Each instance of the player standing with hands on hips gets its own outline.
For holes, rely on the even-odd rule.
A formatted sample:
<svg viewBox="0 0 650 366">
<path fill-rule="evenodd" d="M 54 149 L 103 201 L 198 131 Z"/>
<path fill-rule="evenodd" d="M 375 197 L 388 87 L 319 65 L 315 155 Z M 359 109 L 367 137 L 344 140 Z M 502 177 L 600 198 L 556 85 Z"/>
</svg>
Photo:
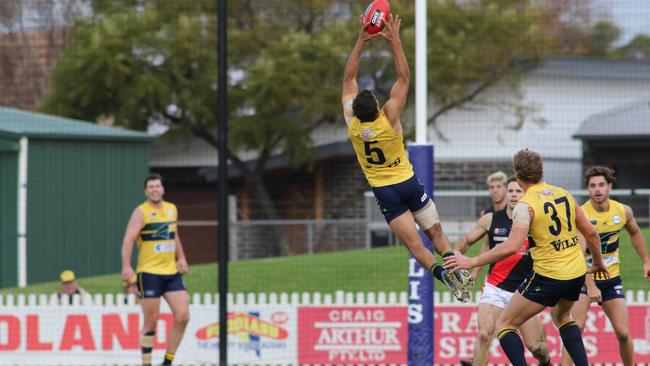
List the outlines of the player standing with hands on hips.
<svg viewBox="0 0 650 366">
<path fill-rule="evenodd" d="M 178 215 L 176 205 L 163 201 L 164 189 L 161 175 L 151 174 L 145 178 L 144 187 L 147 200 L 134 210 L 128 223 L 122 245 L 122 281 L 128 281 L 135 275 L 131 265 L 131 260 L 134 242 L 137 242 L 139 253 L 137 263 L 137 284 L 144 317 L 144 323 L 140 338 L 143 366 L 150 366 L 157 322 L 159 317 L 160 297 L 163 296 L 171 308 L 173 319 L 163 366 L 171 365 L 189 319 L 189 301 L 188 294 L 181 277 L 188 272 L 188 266 L 178 232 L 177 225 Z"/>
<path fill-rule="evenodd" d="M 430 270 L 433 276 L 449 286 L 457 298 L 462 301 L 469 301 L 473 280 L 469 272 L 465 270 L 452 273 L 445 271 L 441 265 L 437 263 L 434 254 L 426 248 L 416 228 L 416 222 L 431 241 L 439 254 L 453 256 L 450 245 L 441 228 L 439 216 L 434 203 L 426 193 L 423 186 L 415 175 L 404 146 L 400 116 L 406 103 L 410 80 L 410 71 L 399 36 L 401 21 L 398 15 L 389 15 L 385 27 L 387 32 L 368 34 L 362 15 L 357 39 L 347 61 L 343 77 L 342 96 L 343 111 L 350 138 L 360 166 L 374 194 L 380 209 L 392 231 L 422 266 Z M 383 37 L 389 43 L 394 59 L 397 75 L 397 80 L 392 87 L 388 101 L 381 107 L 375 94 L 367 89 L 359 92 L 356 78 L 363 47 L 366 42 L 376 37 Z"/>
</svg>

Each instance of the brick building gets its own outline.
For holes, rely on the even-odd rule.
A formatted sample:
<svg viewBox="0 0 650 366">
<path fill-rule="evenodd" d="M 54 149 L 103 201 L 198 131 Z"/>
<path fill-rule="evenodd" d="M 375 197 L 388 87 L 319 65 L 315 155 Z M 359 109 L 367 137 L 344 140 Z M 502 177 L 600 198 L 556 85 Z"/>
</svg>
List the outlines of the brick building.
<svg viewBox="0 0 650 366">
<path fill-rule="evenodd" d="M 0 84 L 0 105 L 26 110 L 35 110 L 39 104 L 40 99 L 49 86 L 49 76 L 58 59 L 68 42 L 70 29 L 63 27 L 53 27 L 45 29 L 30 29 L 18 32 L 0 32 Z"/>
</svg>

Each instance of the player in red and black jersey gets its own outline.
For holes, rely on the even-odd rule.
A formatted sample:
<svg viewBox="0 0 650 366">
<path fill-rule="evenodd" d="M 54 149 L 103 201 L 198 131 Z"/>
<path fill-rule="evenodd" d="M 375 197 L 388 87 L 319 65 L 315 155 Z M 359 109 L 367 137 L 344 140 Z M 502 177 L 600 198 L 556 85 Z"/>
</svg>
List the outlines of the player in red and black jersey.
<svg viewBox="0 0 650 366">
<path fill-rule="evenodd" d="M 495 326 L 497 319 L 520 284 L 532 270 L 532 260 L 528 252 L 527 242 L 523 247 L 523 251 L 506 258 L 491 265 L 486 280 L 479 303 L 478 316 L 478 327 L 479 333 L 474 353 L 473 365 L 485 366 L 488 362 L 490 345 L 495 335 Z M 512 210 L 525 193 L 514 177 L 507 180 L 506 208 L 499 211 L 487 213 L 480 218 L 476 226 L 465 236 L 460 238 L 456 245 L 456 250 L 463 252 L 487 234 L 490 250 L 508 238 L 512 225 Z M 533 317 L 520 328 L 526 346 L 542 365 L 550 365 L 550 359 L 545 341 L 545 331 L 538 317 Z M 471 364 L 463 360 L 462 365 Z"/>
</svg>

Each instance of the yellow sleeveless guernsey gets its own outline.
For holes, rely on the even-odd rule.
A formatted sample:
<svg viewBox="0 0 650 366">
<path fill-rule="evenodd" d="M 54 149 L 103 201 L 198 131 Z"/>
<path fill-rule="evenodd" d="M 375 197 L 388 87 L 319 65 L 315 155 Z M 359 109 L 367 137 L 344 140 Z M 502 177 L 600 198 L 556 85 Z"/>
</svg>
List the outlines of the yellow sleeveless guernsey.
<svg viewBox="0 0 650 366">
<path fill-rule="evenodd" d="M 143 225 L 136 242 L 138 247 L 139 252 L 136 271 L 164 275 L 168 275 L 177 273 L 175 262 L 175 258 L 177 222 L 177 209 L 175 205 L 171 203 L 163 201 L 162 208 L 158 209 L 154 208 L 150 203 L 146 202 L 137 207 L 143 212 Z"/>
<path fill-rule="evenodd" d="M 380 187 L 404 182 L 414 175 L 413 169 L 405 149 L 402 134 L 395 131 L 382 109 L 376 120 L 369 122 L 362 122 L 354 116 L 348 124 L 348 135 L 351 141 L 359 163 L 368 182 L 373 187 Z"/>
<path fill-rule="evenodd" d="M 595 227 L 600 237 L 603 260 L 607 267 L 610 273 L 610 279 L 620 275 L 619 248 L 619 233 L 626 225 L 627 219 L 624 205 L 616 201 L 609 199 L 609 210 L 606 212 L 598 212 L 593 206 L 590 200 L 583 204 L 582 207 L 587 217 Z M 591 264 L 592 260 L 591 255 L 587 255 L 587 263 Z"/>
<path fill-rule="evenodd" d="M 575 220 L 575 203 L 572 196 L 564 189 L 544 183 L 540 183 L 529 188 L 520 202 L 524 202 L 534 209 L 534 218 L 529 230 L 529 250 L 533 260 L 533 268 L 534 272 L 547 277 L 560 280 L 574 279 L 585 274 L 587 269 L 584 257 L 578 242 Z"/>
</svg>

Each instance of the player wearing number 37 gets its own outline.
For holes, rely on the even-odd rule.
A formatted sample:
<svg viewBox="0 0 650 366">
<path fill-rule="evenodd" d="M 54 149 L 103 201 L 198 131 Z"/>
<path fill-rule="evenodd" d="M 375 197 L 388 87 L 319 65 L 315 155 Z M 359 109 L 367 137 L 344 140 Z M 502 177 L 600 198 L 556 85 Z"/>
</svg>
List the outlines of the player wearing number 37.
<svg viewBox="0 0 650 366">
<path fill-rule="evenodd" d="M 445 271 L 436 261 L 434 254 L 426 248 L 416 229 L 416 222 L 431 241 L 439 254 L 453 256 L 450 245 L 441 228 L 439 216 L 434 203 L 427 195 L 415 174 L 404 147 L 400 117 L 406 102 L 410 80 L 410 71 L 399 36 L 401 20 L 397 14 L 388 18 L 383 32 L 369 34 L 366 29 L 362 15 L 356 42 L 348 58 L 343 77 L 342 96 L 343 111 L 348 130 L 348 134 L 363 172 L 373 191 L 380 209 L 392 231 L 408 249 L 422 266 L 430 270 L 432 275 L 450 287 L 456 297 L 462 301 L 469 301 L 469 291 L 474 283 L 468 271 L 456 271 L 452 273 Z M 375 94 L 368 90 L 358 91 L 357 74 L 364 44 L 374 38 L 382 38 L 387 41 L 393 55 L 397 76 L 397 80 L 392 87 L 388 101 L 381 107 Z"/>
<path fill-rule="evenodd" d="M 571 317 L 571 308 L 578 299 L 585 280 L 585 273 L 592 273 L 599 278 L 607 278 L 609 274 L 602 257 L 599 236 L 576 201 L 565 189 L 544 183 L 542 158 L 538 153 L 525 149 L 516 153 L 512 161 L 517 181 L 525 193 L 523 197 L 515 207 L 512 214 L 513 224 L 507 241 L 474 258 L 469 258 L 458 253 L 445 259 L 445 268 L 449 270 L 465 269 L 496 262 L 517 253 L 528 237 L 529 251 L 533 260 L 533 271 L 518 288 L 496 323 L 497 337 L 512 366 L 526 365 L 523 345 L 517 330 L 528 320 L 548 307 L 552 307 L 551 314 L 553 322 L 559 330 L 563 343 L 576 366 L 589 366 L 579 327 Z M 578 231 L 584 236 L 593 256 L 592 268 L 587 267 L 578 238 Z"/>
</svg>

